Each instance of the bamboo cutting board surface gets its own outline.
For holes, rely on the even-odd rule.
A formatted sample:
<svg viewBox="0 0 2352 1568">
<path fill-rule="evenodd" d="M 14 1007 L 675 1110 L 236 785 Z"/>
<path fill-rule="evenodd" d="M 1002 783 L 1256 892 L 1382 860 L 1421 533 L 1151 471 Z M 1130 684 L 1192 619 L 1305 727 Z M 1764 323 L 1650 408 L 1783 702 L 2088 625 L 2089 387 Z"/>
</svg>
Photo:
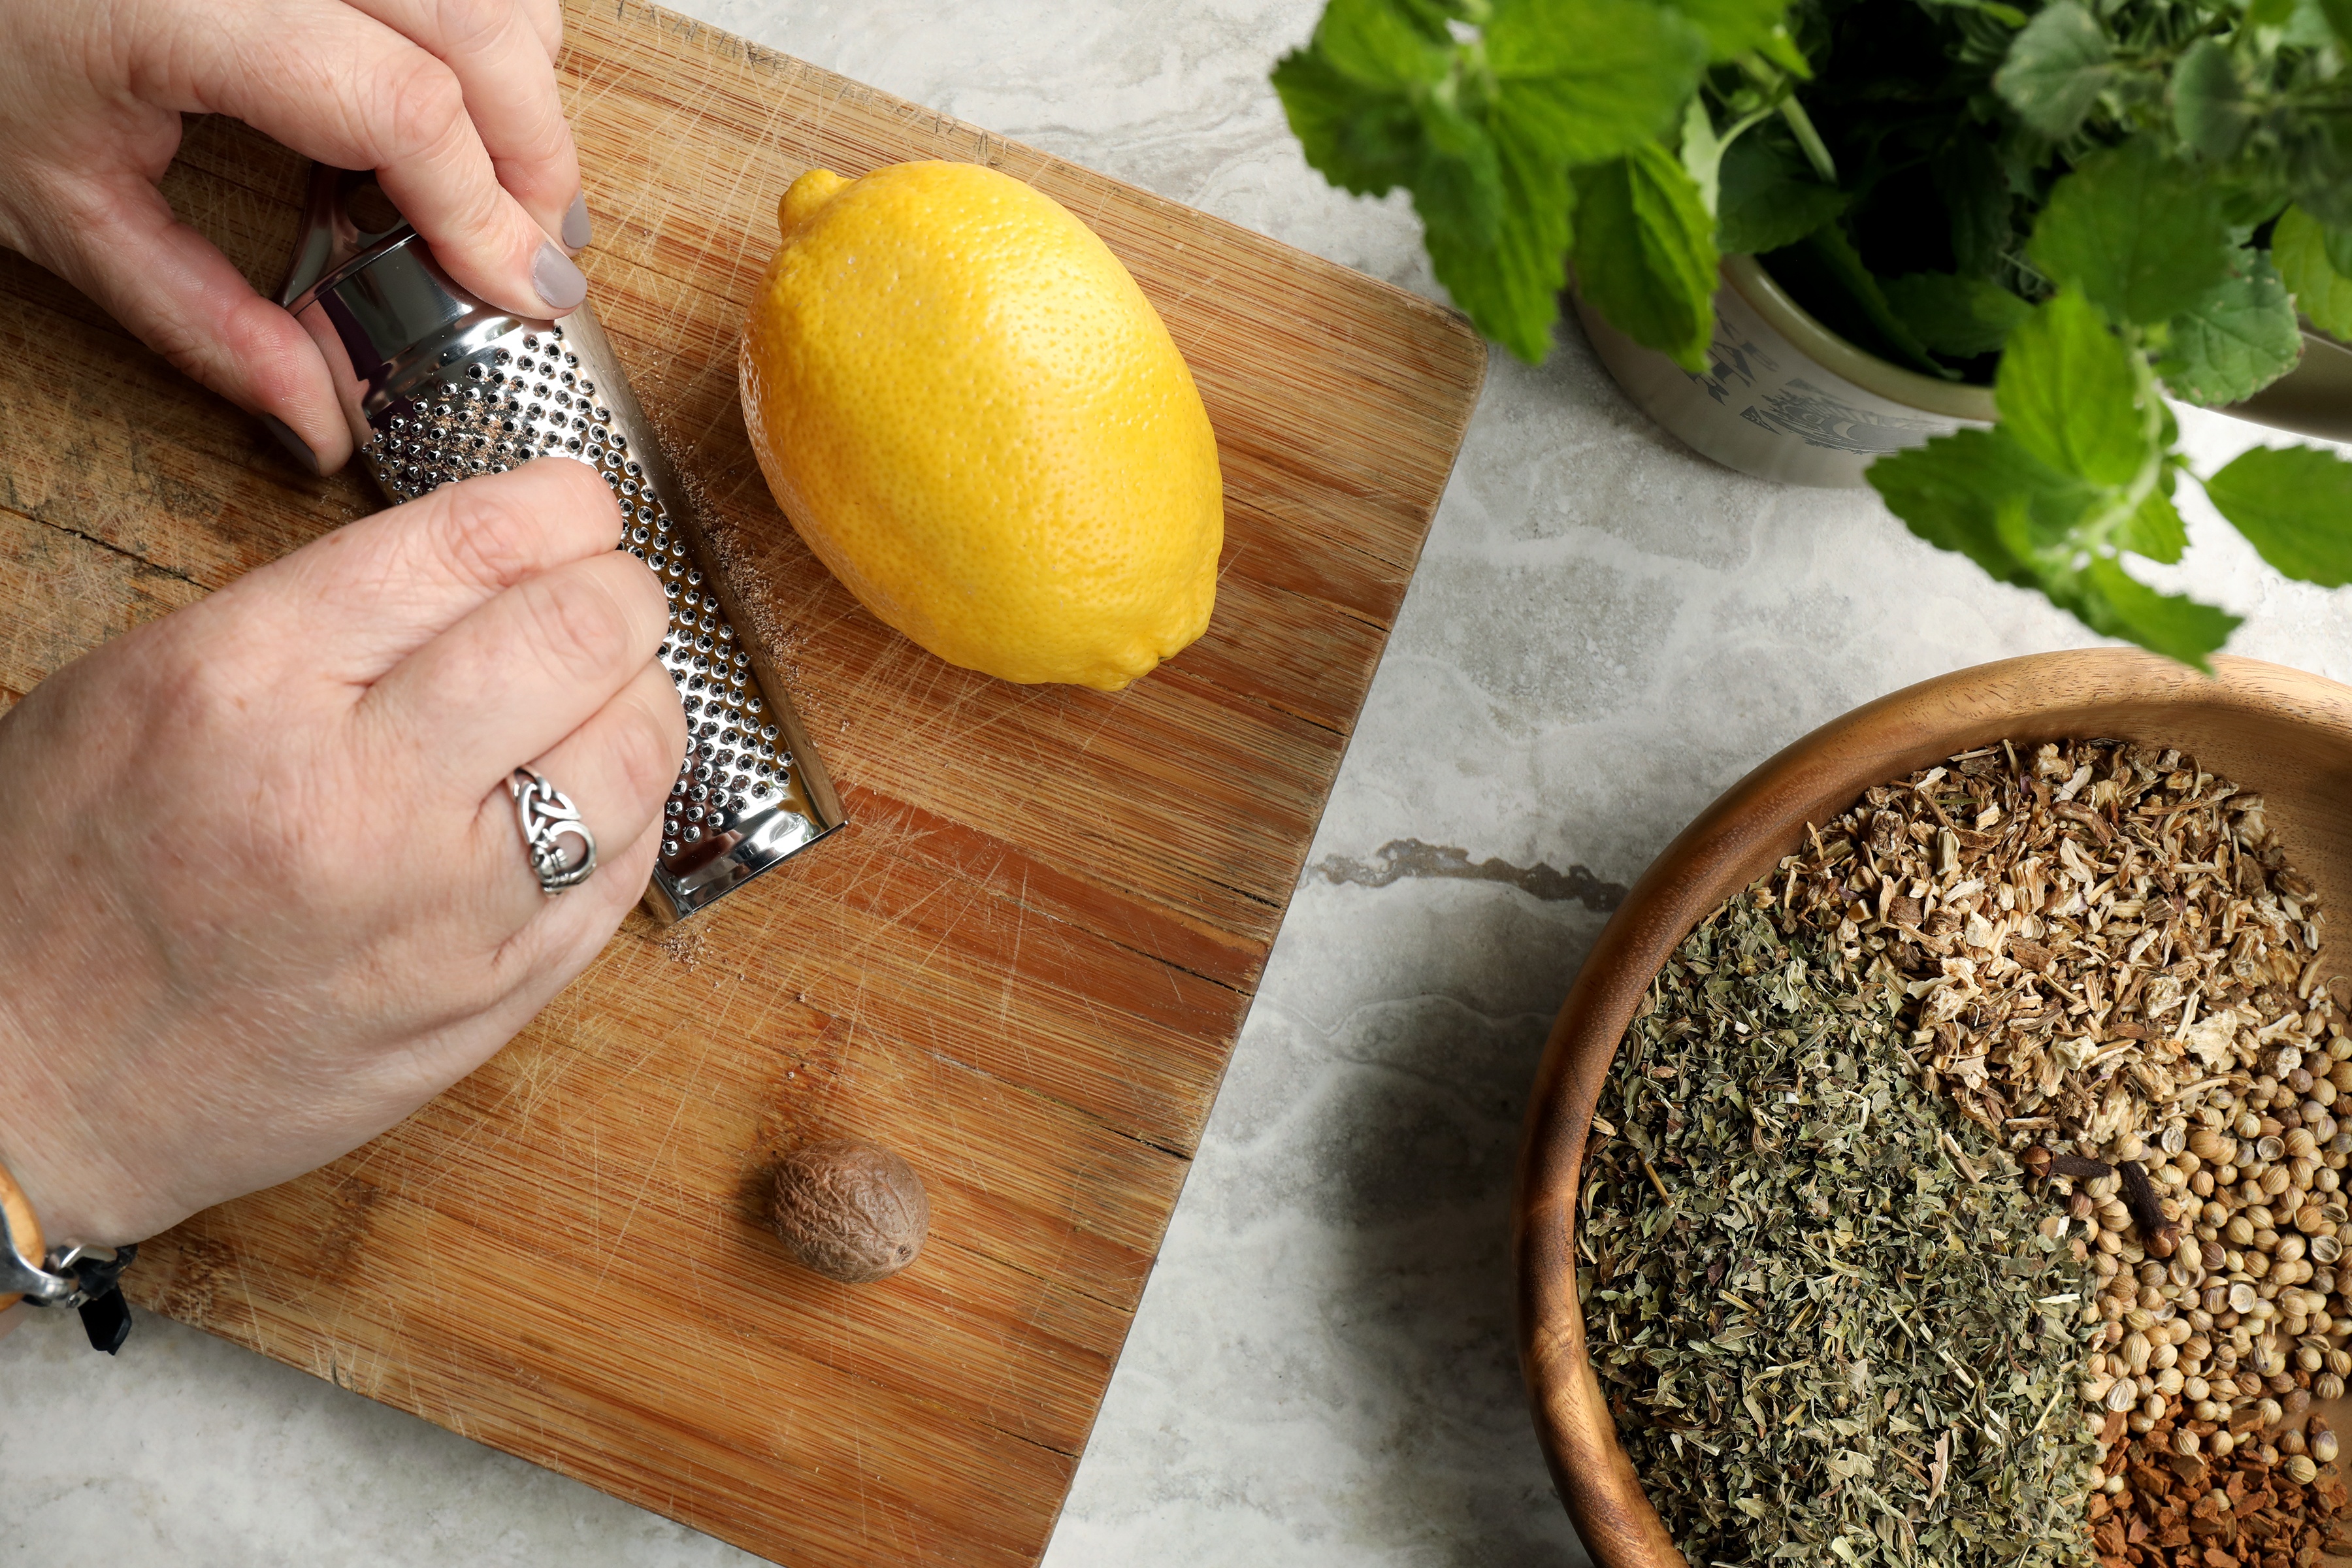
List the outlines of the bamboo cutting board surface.
<svg viewBox="0 0 2352 1568">
<path fill-rule="evenodd" d="M 1485 349 L 1458 317 L 1400 290 L 657 9 L 603 0 L 572 8 L 562 71 L 600 229 L 585 264 L 602 319 L 675 455 L 848 808 L 850 826 L 686 926 L 666 932 L 635 915 L 595 964 L 500 1055 L 393 1132 L 310 1177 L 200 1215 L 147 1247 L 128 1282 L 142 1303 L 790 1564 L 1032 1563 L 1050 1532 L 1481 384 Z M 1195 373 L 1221 441 L 1229 529 L 1215 618 L 1204 640 L 1123 694 L 1004 685 L 945 666 L 875 622 L 819 567 L 776 510 L 750 456 L 734 395 L 737 321 L 774 242 L 774 203 L 793 176 L 819 162 L 845 174 L 926 156 L 986 161 L 1051 193 L 1101 234 L 1155 301 Z M 299 476 L 247 418 L 180 378 L 75 293 L 13 255 L 0 258 L 0 705 L 110 635 L 179 605 L 378 505 L 356 475 Z M 931 1244 L 914 1268 L 882 1285 L 841 1288 L 790 1267 L 756 1214 L 762 1163 L 795 1141 L 871 1136 L 918 1165 L 935 1205 Z M 271 292 L 292 247 L 302 165 L 241 127 L 197 121 L 165 184 L 176 206 Z"/>
</svg>

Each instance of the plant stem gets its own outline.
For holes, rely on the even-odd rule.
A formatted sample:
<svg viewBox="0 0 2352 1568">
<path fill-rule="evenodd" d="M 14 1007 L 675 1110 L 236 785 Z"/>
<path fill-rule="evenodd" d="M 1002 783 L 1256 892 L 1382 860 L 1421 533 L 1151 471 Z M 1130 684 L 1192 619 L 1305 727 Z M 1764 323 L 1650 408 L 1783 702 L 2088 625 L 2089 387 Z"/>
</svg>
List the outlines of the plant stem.
<svg viewBox="0 0 2352 1568">
<path fill-rule="evenodd" d="M 1719 137 L 1720 143 L 1727 148 L 1729 144 L 1746 131 L 1774 112 L 1769 107 L 1754 110 L 1738 119 Z"/>
<path fill-rule="evenodd" d="M 1792 95 L 1780 101 L 1778 108 L 1820 179 L 1828 184 L 1836 185 L 1838 178 L 1832 158 L 1801 103 Z"/>
</svg>

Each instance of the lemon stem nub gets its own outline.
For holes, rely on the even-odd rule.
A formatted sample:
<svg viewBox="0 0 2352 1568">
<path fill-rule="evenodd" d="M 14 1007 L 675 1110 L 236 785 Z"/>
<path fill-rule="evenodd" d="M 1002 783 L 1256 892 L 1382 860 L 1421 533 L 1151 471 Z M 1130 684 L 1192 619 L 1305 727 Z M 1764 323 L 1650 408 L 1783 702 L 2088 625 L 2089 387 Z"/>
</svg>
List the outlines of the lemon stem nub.
<svg viewBox="0 0 2352 1568">
<path fill-rule="evenodd" d="M 827 169 L 812 168 L 794 180 L 780 200 L 778 213 L 780 234 L 788 240 L 841 189 L 851 182 Z"/>
</svg>

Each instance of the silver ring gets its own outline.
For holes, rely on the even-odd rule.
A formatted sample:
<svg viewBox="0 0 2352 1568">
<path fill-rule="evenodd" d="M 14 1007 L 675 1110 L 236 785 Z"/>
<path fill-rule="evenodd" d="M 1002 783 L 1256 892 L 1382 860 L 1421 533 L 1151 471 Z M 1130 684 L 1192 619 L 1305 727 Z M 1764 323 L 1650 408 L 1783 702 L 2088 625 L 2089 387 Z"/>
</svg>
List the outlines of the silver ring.
<svg viewBox="0 0 2352 1568">
<path fill-rule="evenodd" d="M 537 772 L 526 767 L 517 767 L 507 781 L 515 804 L 519 826 L 542 893 L 551 898 L 587 881 L 598 861 L 595 840 L 572 800 Z M 568 863 L 557 841 L 567 835 L 577 839 L 584 851 L 577 863 Z"/>
</svg>

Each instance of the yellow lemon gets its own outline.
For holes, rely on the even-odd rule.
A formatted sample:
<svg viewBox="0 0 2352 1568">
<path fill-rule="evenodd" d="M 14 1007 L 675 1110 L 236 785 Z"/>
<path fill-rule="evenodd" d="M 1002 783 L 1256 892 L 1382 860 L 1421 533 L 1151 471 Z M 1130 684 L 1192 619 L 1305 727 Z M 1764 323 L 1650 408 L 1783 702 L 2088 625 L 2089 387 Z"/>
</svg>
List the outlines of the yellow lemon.
<svg viewBox="0 0 2352 1568">
<path fill-rule="evenodd" d="M 779 504 L 819 558 L 872 613 L 942 658 L 1009 680 L 1122 688 L 1200 637 L 1211 617 L 1223 530 L 1223 491 L 1213 434 L 1189 370 L 1152 306 L 1103 242 L 1061 205 L 1014 179 L 978 165 L 927 161 L 889 166 L 854 181 L 817 169 L 794 181 L 779 205 L 782 238 L 748 314 L 740 361 L 741 400 L 754 450 Z"/>
</svg>

